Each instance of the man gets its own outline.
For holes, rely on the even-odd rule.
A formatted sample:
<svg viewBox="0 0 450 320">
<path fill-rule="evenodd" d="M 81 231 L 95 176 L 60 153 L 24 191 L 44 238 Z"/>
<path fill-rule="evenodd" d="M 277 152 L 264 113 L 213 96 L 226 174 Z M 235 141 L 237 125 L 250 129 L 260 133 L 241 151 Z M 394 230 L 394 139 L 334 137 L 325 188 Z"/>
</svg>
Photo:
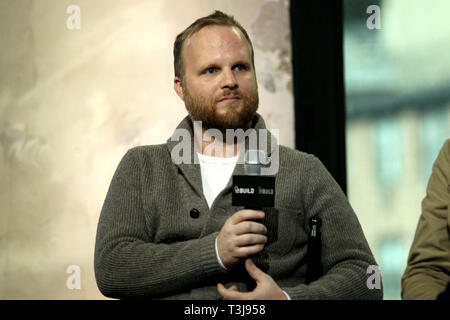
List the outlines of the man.
<svg viewBox="0 0 450 320">
<path fill-rule="evenodd" d="M 422 202 L 422 213 L 419 220 L 413 242 L 409 254 L 406 268 L 402 278 L 402 299 L 409 299 L 433 300 L 437 298 L 449 300 L 450 291 L 450 237 L 449 233 L 450 227 L 449 209 L 450 177 L 450 139 L 448 139 L 442 147 L 436 160 L 433 165 L 432 172 L 428 182 L 426 195 Z"/>
<path fill-rule="evenodd" d="M 244 174 L 242 160 L 247 140 L 211 140 L 207 133 L 215 130 L 225 134 L 229 130 L 265 129 L 264 121 L 258 113 L 258 94 L 251 42 L 245 30 L 231 17 L 221 12 L 217 11 L 209 16 L 199 19 L 178 36 L 174 44 L 175 72 L 174 89 L 184 102 L 189 114 L 178 126 L 176 133 L 188 132 L 188 148 L 180 149 L 174 135 L 166 144 L 132 148 L 122 159 L 114 175 L 103 206 L 98 226 L 95 254 L 95 269 L 98 286 L 104 295 L 117 298 L 142 297 L 163 299 L 382 299 L 382 289 L 369 289 L 367 285 L 367 268 L 375 262 L 358 221 L 345 196 L 319 160 L 313 156 L 273 143 L 270 133 L 265 151 L 273 160 L 276 153 L 279 157 L 276 176 L 275 207 L 261 210 L 247 210 L 231 205 L 231 174 Z M 309 230 L 308 221 L 315 215 L 322 220 L 322 257 L 323 277 L 306 285 L 305 280 L 307 243 Z M 196 135 L 196 121 L 201 120 L 202 134 Z M 248 280 L 251 276 L 255 280 L 254 288 Z"/>
</svg>

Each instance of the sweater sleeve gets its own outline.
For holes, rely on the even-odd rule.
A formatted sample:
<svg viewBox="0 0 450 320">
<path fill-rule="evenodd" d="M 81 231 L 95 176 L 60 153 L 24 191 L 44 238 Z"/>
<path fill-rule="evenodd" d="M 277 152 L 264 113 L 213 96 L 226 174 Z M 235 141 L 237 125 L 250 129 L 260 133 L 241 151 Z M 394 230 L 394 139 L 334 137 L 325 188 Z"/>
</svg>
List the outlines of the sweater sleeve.
<svg viewBox="0 0 450 320">
<path fill-rule="evenodd" d="M 95 275 L 98 287 L 105 296 L 115 298 L 141 297 L 160 298 L 174 294 L 188 291 L 209 278 L 224 272 L 217 261 L 215 247 L 216 232 L 202 238 L 168 244 L 151 242 L 146 229 L 146 225 L 141 196 L 140 177 L 141 171 L 138 155 L 130 149 L 120 162 L 113 177 L 102 208 L 97 228 L 94 262 Z"/>
<path fill-rule="evenodd" d="M 382 299 L 383 294 L 380 274 L 380 287 L 370 289 L 368 285 L 368 279 L 371 275 L 368 271 L 369 266 L 377 265 L 375 261 L 358 220 L 345 195 L 337 183 L 319 160 L 313 156 L 309 156 L 309 178 L 306 184 L 305 210 L 307 219 L 317 215 L 322 221 L 321 233 L 322 247 L 321 263 L 324 271 L 323 276 L 307 285 L 303 284 L 289 288 L 283 288 L 292 299 L 332 300 L 337 299 Z"/>
<path fill-rule="evenodd" d="M 435 299 L 440 292 L 444 290 L 447 284 L 450 280 L 450 256 L 449 221 L 450 177 L 450 140 L 447 140 L 433 166 L 432 173 L 428 183 L 426 196 L 422 202 L 422 213 L 420 217 L 413 242 L 409 254 L 407 266 L 402 278 L 402 299 Z"/>
</svg>

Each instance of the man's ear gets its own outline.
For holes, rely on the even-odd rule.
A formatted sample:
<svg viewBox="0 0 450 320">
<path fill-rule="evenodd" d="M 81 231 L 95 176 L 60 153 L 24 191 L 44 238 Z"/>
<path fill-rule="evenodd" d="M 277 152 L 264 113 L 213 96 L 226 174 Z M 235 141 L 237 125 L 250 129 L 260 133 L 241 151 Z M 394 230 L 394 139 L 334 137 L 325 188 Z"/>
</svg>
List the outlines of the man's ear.
<svg viewBox="0 0 450 320">
<path fill-rule="evenodd" d="M 175 77 L 174 80 L 174 89 L 178 96 L 184 101 L 184 96 L 183 85 L 182 81 L 179 77 Z"/>
</svg>

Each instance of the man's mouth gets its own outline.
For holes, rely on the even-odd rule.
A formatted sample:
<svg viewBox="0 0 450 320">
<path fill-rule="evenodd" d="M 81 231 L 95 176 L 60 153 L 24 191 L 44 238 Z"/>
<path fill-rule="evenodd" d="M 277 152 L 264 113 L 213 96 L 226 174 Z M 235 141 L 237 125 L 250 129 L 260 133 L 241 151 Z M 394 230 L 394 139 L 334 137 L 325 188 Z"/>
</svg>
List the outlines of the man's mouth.
<svg viewBox="0 0 450 320">
<path fill-rule="evenodd" d="M 241 96 L 233 95 L 229 95 L 222 97 L 219 101 L 219 102 L 226 101 L 234 101 L 242 99 L 239 97 Z"/>
</svg>

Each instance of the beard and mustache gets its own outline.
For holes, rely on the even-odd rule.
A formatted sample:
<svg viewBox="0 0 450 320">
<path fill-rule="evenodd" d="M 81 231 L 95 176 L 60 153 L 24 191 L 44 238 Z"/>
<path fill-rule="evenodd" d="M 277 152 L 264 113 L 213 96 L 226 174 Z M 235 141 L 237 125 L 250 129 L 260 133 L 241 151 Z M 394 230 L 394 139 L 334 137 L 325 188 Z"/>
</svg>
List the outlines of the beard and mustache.
<svg viewBox="0 0 450 320">
<path fill-rule="evenodd" d="M 244 94 L 238 89 L 229 89 L 224 91 L 222 96 L 233 95 L 237 95 L 241 99 L 220 108 L 227 108 L 224 113 L 218 113 L 217 102 L 213 97 L 209 99 L 204 97 L 192 95 L 191 94 L 186 86 L 184 90 L 184 99 L 186 108 L 193 122 L 194 121 L 202 121 L 202 125 L 203 129 L 219 129 L 224 135 L 227 129 L 231 129 L 235 130 L 240 129 L 246 130 L 250 128 L 254 117 L 258 108 L 259 103 L 259 99 L 257 87 L 248 94 Z"/>
</svg>

